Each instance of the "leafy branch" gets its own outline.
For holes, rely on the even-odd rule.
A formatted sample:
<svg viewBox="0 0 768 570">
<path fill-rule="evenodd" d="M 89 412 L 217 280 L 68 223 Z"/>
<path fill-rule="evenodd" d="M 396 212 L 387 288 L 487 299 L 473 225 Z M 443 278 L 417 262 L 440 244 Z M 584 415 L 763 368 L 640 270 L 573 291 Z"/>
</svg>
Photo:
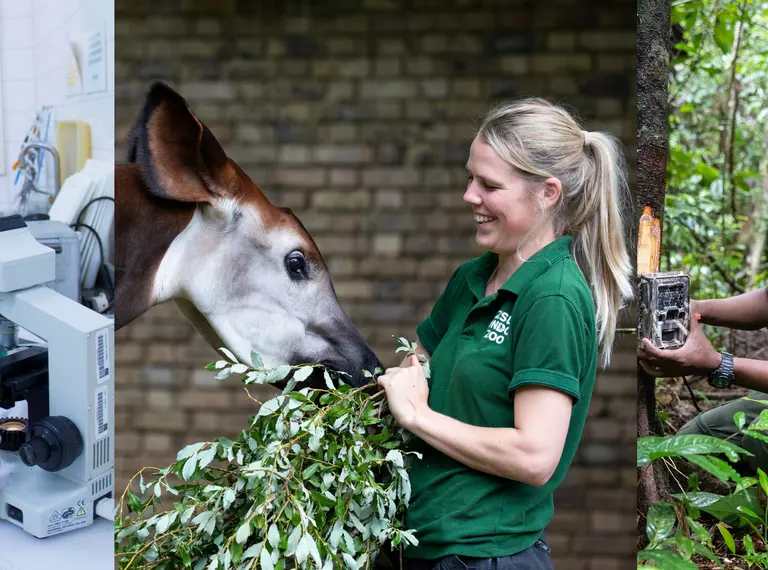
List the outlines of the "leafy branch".
<svg viewBox="0 0 768 570">
<path fill-rule="evenodd" d="M 343 382 L 344 374 L 322 367 L 327 389 L 295 388 L 312 374 L 315 364 L 265 369 L 259 356 L 253 352 L 250 365 L 239 362 L 229 350 L 220 349 L 227 358 L 207 365 L 220 380 L 238 374 L 245 385 L 281 382 L 291 376 L 282 394 L 263 403 L 235 441 L 226 438 L 188 445 L 178 453 L 174 464 L 163 469 L 145 468 L 132 478 L 116 510 L 115 553 L 120 570 L 254 570 L 285 570 L 289 568 L 350 569 L 371 568 L 386 541 L 393 548 L 419 542 L 402 524 L 411 493 L 407 464 L 414 453 L 402 450 L 408 434 L 376 405 L 383 392 L 373 390 L 379 369 L 368 375 L 373 382 L 355 389 Z M 417 345 L 400 337 L 398 351 L 415 352 Z M 148 483 L 143 476 L 147 470 L 154 471 Z M 133 491 L 138 476 L 138 494 Z"/>
</svg>

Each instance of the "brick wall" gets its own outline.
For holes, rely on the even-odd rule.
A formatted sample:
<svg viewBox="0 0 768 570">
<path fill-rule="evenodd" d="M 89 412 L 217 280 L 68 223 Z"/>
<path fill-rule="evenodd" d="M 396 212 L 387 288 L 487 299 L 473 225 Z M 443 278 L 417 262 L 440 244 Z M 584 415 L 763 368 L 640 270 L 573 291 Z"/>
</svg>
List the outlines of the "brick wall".
<svg viewBox="0 0 768 570">
<path fill-rule="evenodd" d="M 635 136 L 635 2 L 565 0 L 548 2 L 351 0 L 332 2 L 161 1 L 116 0 L 116 110 L 118 157 L 124 156 L 124 139 L 150 79 L 165 79 L 180 91 L 230 154 L 277 205 L 292 207 L 315 239 L 328 264 L 342 304 L 384 363 L 395 364 L 391 334 L 414 336 L 414 326 L 428 312 L 454 267 L 477 254 L 471 215 L 461 198 L 466 179 L 463 167 L 477 120 L 495 101 L 533 94 L 575 106 L 589 129 L 602 129 L 621 136 L 633 161 Z M 239 433 L 254 408 L 237 384 L 218 384 L 200 367 L 215 357 L 170 304 L 156 308 L 118 334 L 118 487 L 142 465 L 166 465 L 187 442 Z M 632 567 L 635 541 L 635 360 L 631 342 L 621 350 L 612 369 L 600 375 L 579 457 L 556 498 L 556 516 L 548 534 L 559 568 L 605 570 Z"/>
</svg>

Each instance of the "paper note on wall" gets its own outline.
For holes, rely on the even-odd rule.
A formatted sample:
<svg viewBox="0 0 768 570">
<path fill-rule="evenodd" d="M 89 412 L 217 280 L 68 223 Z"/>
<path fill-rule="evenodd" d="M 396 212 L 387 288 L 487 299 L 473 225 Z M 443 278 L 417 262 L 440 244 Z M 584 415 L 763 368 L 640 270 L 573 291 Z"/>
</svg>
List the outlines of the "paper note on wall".
<svg viewBox="0 0 768 570">
<path fill-rule="evenodd" d="M 106 71 L 106 39 L 105 24 L 103 23 L 93 30 L 73 32 L 69 38 L 70 52 L 68 64 L 67 95 L 88 94 L 107 90 Z"/>
<path fill-rule="evenodd" d="M 78 54 L 79 50 L 78 42 L 71 38 L 68 45 L 69 49 L 67 56 L 67 81 L 66 90 L 67 96 L 71 96 L 79 94 L 82 92 L 82 84 Z"/>
<path fill-rule="evenodd" d="M 87 43 L 85 51 L 84 70 L 83 76 L 85 93 L 92 93 L 106 90 L 106 50 L 105 31 L 103 25 L 101 29 L 94 31 L 87 35 Z"/>
</svg>

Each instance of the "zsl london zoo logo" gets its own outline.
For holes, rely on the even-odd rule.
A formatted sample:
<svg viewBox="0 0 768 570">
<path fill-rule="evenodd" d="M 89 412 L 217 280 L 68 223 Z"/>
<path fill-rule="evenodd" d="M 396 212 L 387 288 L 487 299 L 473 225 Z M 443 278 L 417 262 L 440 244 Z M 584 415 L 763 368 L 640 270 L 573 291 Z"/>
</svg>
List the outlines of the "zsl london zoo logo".
<svg viewBox="0 0 768 570">
<path fill-rule="evenodd" d="M 496 315 L 489 325 L 484 337 L 482 338 L 487 339 L 500 345 L 508 335 L 511 321 L 511 315 L 504 311 L 500 310 Z"/>
</svg>

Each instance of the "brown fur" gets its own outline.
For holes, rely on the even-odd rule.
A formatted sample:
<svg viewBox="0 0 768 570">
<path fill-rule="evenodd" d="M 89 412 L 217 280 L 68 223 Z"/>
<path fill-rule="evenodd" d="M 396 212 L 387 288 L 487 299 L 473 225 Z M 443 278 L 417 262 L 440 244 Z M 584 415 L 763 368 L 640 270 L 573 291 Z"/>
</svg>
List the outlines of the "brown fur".
<svg viewBox="0 0 768 570">
<path fill-rule="evenodd" d="M 162 199 L 148 192 L 140 175 L 138 165 L 129 164 L 115 166 L 116 204 L 116 316 L 116 330 L 126 325 L 140 316 L 152 306 L 153 302 L 151 297 L 154 277 L 162 259 L 173 240 L 181 233 L 191 220 L 196 206 L 194 203 Z"/>
</svg>

